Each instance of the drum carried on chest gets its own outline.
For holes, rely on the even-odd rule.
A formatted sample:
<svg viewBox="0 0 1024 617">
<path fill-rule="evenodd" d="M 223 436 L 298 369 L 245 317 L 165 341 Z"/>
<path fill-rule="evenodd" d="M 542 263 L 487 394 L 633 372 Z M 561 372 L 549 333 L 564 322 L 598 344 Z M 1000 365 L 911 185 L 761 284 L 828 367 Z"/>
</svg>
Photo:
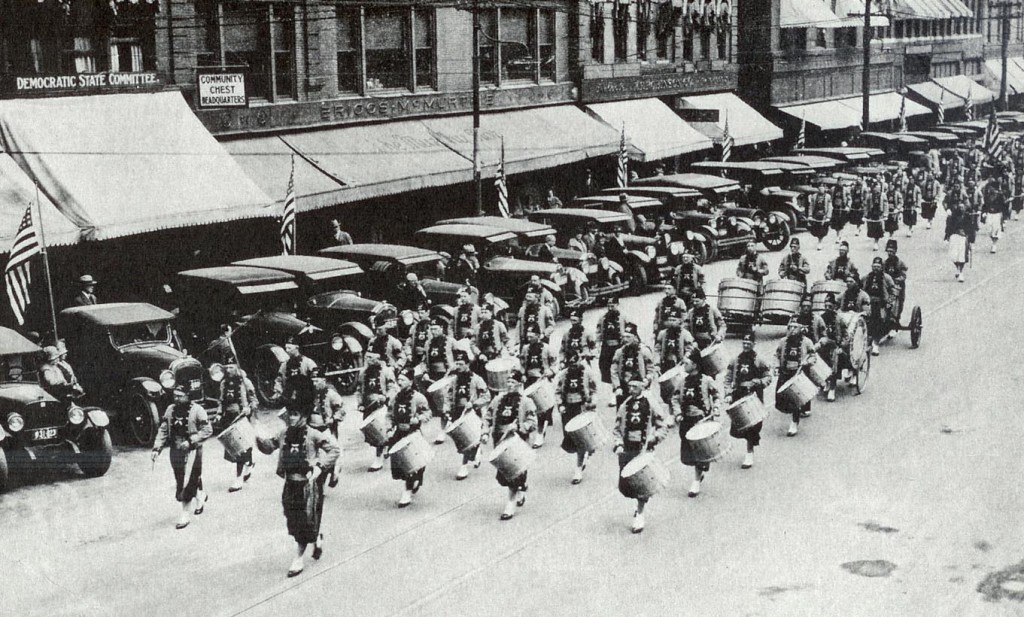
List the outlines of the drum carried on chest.
<svg viewBox="0 0 1024 617">
<path fill-rule="evenodd" d="M 732 426 L 735 431 L 742 431 L 754 426 L 760 422 L 763 422 L 767 415 L 767 411 L 759 399 L 756 394 L 751 394 L 732 403 L 726 410 L 732 422 Z"/>
<path fill-rule="evenodd" d="M 786 404 L 784 408 L 790 410 L 798 410 L 808 403 L 812 401 L 818 392 L 818 388 L 804 372 L 800 371 L 781 386 L 777 392 L 777 398 Z"/>
<path fill-rule="evenodd" d="M 583 451 L 591 454 L 596 451 L 606 442 L 607 432 L 602 425 L 597 412 L 584 412 L 573 418 L 563 426 L 564 432 L 568 435 L 579 451 Z"/>
<path fill-rule="evenodd" d="M 488 361 L 485 365 L 486 377 L 487 386 L 492 390 L 499 391 L 507 390 L 507 384 L 508 378 L 516 364 L 516 361 L 508 358 L 499 358 Z"/>
<path fill-rule="evenodd" d="M 371 446 L 378 447 L 385 445 L 388 441 L 387 432 L 386 406 L 380 405 L 378 409 L 368 414 L 361 423 L 359 429 L 363 434 L 366 442 Z"/>
<path fill-rule="evenodd" d="M 424 468 L 431 458 L 432 452 L 426 440 L 419 431 L 415 431 L 392 446 L 389 453 L 393 470 L 397 470 L 401 477 L 406 478 L 410 477 Z"/>
<path fill-rule="evenodd" d="M 852 311 L 837 313 L 837 320 L 842 324 L 842 328 L 846 335 L 842 346 L 848 357 L 851 365 L 855 369 L 859 369 L 867 359 L 869 347 L 868 343 L 869 339 L 866 321 L 861 313 Z"/>
<path fill-rule="evenodd" d="M 554 387 L 550 381 L 545 378 L 541 378 L 523 391 L 523 394 L 531 399 L 534 403 L 538 412 L 546 411 L 554 407 L 557 401 Z"/>
<path fill-rule="evenodd" d="M 740 315 L 750 317 L 755 316 L 759 287 L 758 282 L 750 279 L 730 278 L 721 280 L 718 290 L 718 308 L 722 315 Z"/>
<path fill-rule="evenodd" d="M 256 432 L 248 417 L 240 416 L 216 437 L 223 445 L 226 459 L 234 462 L 248 450 L 252 449 L 256 444 Z"/>
<path fill-rule="evenodd" d="M 535 451 L 521 438 L 517 434 L 513 434 L 501 441 L 494 449 L 488 457 L 488 461 L 506 481 L 511 482 L 524 473 L 537 457 Z"/>
<path fill-rule="evenodd" d="M 729 444 L 726 440 L 726 433 L 720 423 L 713 421 L 705 421 L 699 423 L 688 430 L 685 436 L 693 462 L 698 463 L 709 463 L 717 461 L 724 457 L 729 452 Z"/>
<path fill-rule="evenodd" d="M 461 453 L 479 444 L 482 434 L 482 420 L 474 411 L 466 411 L 461 417 L 450 424 L 445 432 L 452 440 L 456 447 L 457 451 Z"/>
<path fill-rule="evenodd" d="M 703 373 L 711 377 L 715 377 L 720 373 L 727 368 L 728 364 L 724 353 L 722 344 L 718 343 L 709 346 L 700 352 L 700 366 Z"/>
<path fill-rule="evenodd" d="M 625 497 L 633 499 L 647 499 L 661 491 L 668 485 L 670 478 L 669 470 L 651 453 L 645 453 L 637 456 L 624 466 L 620 473 L 620 491 Z"/>
<path fill-rule="evenodd" d="M 785 279 L 769 281 L 765 286 L 765 291 L 761 309 L 763 316 L 787 320 L 791 316 L 797 313 L 801 300 L 806 288 L 805 284 L 799 281 Z"/>
<path fill-rule="evenodd" d="M 832 374 L 832 370 L 826 361 L 817 354 L 814 354 L 812 358 L 813 362 L 807 368 L 807 373 L 810 380 L 819 388 L 824 388 L 828 386 L 828 381 Z"/>
<path fill-rule="evenodd" d="M 812 311 L 816 313 L 824 312 L 825 308 L 825 300 L 830 293 L 835 295 L 837 299 L 842 297 L 846 290 L 846 286 L 845 282 L 836 280 L 829 280 L 825 281 L 820 281 L 814 284 L 811 291 L 812 301 Z"/>
</svg>

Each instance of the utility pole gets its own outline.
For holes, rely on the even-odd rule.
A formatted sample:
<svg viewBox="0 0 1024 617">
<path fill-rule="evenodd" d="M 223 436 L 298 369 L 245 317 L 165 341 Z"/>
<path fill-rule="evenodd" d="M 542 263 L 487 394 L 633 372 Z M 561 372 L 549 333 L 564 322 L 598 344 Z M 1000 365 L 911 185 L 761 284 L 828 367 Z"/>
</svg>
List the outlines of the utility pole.
<svg viewBox="0 0 1024 617">
<path fill-rule="evenodd" d="M 480 131 L 480 56 L 479 47 L 481 26 L 480 21 L 479 0 L 472 0 L 472 24 L 473 28 L 472 43 L 473 47 L 472 56 L 473 67 L 472 72 L 472 85 L 473 91 L 472 104 L 473 126 L 473 170 L 476 212 L 479 217 L 483 215 L 480 151 L 479 135 Z"/>
<path fill-rule="evenodd" d="M 865 0 L 865 9 L 863 33 L 863 56 L 862 79 L 862 127 L 865 131 L 869 130 L 870 110 L 870 53 L 871 31 L 871 12 L 872 0 Z"/>
<path fill-rule="evenodd" d="M 1001 72 L 1000 93 L 999 106 L 1004 111 L 1008 110 L 1007 82 L 1008 62 L 1009 31 L 1010 27 L 1010 2 L 1006 1 L 1001 4 L 1002 11 L 1001 22 Z"/>
</svg>

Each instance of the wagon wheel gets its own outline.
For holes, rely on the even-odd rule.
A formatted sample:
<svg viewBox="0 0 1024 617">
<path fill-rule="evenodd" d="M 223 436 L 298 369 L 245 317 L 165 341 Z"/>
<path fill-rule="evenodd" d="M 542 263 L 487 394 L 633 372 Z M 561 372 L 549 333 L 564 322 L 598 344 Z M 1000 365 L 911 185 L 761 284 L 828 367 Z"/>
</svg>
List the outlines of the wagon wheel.
<svg viewBox="0 0 1024 617">
<path fill-rule="evenodd" d="M 919 306 L 915 306 L 912 311 L 909 325 L 911 344 L 911 348 L 915 349 L 918 348 L 923 328 L 923 323 L 922 312 Z"/>
<path fill-rule="evenodd" d="M 870 370 L 871 356 L 869 353 L 865 358 L 864 362 L 856 369 L 856 379 L 855 388 L 858 395 L 864 393 Z"/>
</svg>

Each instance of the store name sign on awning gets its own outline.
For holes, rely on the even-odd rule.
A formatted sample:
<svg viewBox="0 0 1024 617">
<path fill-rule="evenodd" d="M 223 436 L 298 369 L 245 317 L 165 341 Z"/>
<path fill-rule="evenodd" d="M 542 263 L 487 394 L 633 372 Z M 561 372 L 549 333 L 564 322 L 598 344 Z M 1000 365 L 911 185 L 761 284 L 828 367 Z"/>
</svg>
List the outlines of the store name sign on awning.
<svg viewBox="0 0 1024 617">
<path fill-rule="evenodd" d="M 18 92 L 65 91 L 111 88 L 131 88 L 161 85 L 156 73 L 96 73 L 94 74 L 84 74 L 53 76 L 37 76 L 17 77 L 13 79 L 14 90 Z"/>
</svg>

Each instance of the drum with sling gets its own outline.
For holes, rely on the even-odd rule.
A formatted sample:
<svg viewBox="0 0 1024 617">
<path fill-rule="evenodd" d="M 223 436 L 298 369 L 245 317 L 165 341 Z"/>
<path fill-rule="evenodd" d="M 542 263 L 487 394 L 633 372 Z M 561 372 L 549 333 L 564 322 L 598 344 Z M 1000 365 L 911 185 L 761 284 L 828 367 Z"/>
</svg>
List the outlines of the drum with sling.
<svg viewBox="0 0 1024 617">
<path fill-rule="evenodd" d="M 656 494 L 668 486 L 670 475 L 668 469 L 651 453 L 643 453 L 634 458 L 621 469 L 619 487 L 623 496 L 632 499 L 647 499 Z"/>
<path fill-rule="evenodd" d="M 482 419 L 473 411 L 466 411 L 462 416 L 453 422 L 445 429 L 445 433 L 450 437 L 455 445 L 458 452 L 463 452 L 479 444 L 482 436 Z"/>
<path fill-rule="evenodd" d="M 523 394 L 533 401 L 538 412 L 543 412 L 553 408 L 557 402 L 556 394 L 553 386 L 551 382 L 545 378 L 540 378 L 530 386 L 523 390 Z"/>
<path fill-rule="evenodd" d="M 814 383 L 803 371 L 799 372 L 782 385 L 777 392 L 777 398 L 786 403 L 784 409 L 798 410 L 808 403 L 812 401 L 818 392 L 818 387 Z"/>
<path fill-rule="evenodd" d="M 392 468 L 403 478 L 408 478 L 425 468 L 432 455 L 432 451 L 426 440 L 419 431 L 415 431 L 402 439 L 392 446 L 389 452 Z"/>
<path fill-rule="evenodd" d="M 228 461 L 235 462 L 247 451 L 256 446 L 256 433 L 254 427 L 247 417 L 241 415 L 226 428 L 216 438 L 223 444 L 225 457 Z"/>
<path fill-rule="evenodd" d="M 834 294 L 837 298 L 842 297 L 846 290 L 846 286 L 845 282 L 836 280 L 827 280 L 815 283 L 812 287 L 811 293 L 812 301 L 812 311 L 816 313 L 824 312 L 825 308 L 825 300 L 829 294 Z"/>
<path fill-rule="evenodd" d="M 703 421 L 690 428 L 685 436 L 694 463 L 711 463 L 719 460 L 728 453 L 730 446 L 726 439 L 726 434 L 721 424 L 715 421 Z"/>
<path fill-rule="evenodd" d="M 529 467 L 536 458 L 536 452 L 517 434 L 512 434 L 497 444 L 489 456 L 488 461 L 506 481 L 511 482 L 527 471 Z"/>
<path fill-rule="evenodd" d="M 715 377 L 728 367 L 722 344 L 718 343 L 709 346 L 700 352 L 700 367 L 703 373 L 708 376 Z"/>
<path fill-rule="evenodd" d="M 866 321 L 861 313 L 852 311 L 837 313 L 837 320 L 841 323 L 842 329 L 846 334 L 842 347 L 848 358 L 851 366 L 858 370 L 867 358 L 869 348 L 868 341 L 868 331 Z"/>
<path fill-rule="evenodd" d="M 490 389 L 496 391 L 503 391 L 507 389 L 509 376 L 516 365 L 516 361 L 508 358 L 496 358 L 485 363 L 486 380 L 487 384 Z"/>
<path fill-rule="evenodd" d="M 360 425 L 359 429 L 363 434 L 366 442 L 373 447 L 380 447 L 386 445 L 388 441 L 387 429 L 386 406 L 382 403 L 378 403 L 376 410 L 369 413 L 364 419 Z"/>
<path fill-rule="evenodd" d="M 763 316 L 786 320 L 798 312 L 801 299 L 804 294 L 806 287 L 803 282 L 786 279 L 768 281 L 765 286 L 765 291 L 761 311 Z"/>
<path fill-rule="evenodd" d="M 723 317 L 738 316 L 753 318 L 755 314 L 759 290 L 759 282 L 750 279 L 732 278 L 721 280 L 718 290 L 718 308 Z"/>
<path fill-rule="evenodd" d="M 607 440 L 607 432 L 602 425 L 597 412 L 584 412 L 576 416 L 564 425 L 564 431 L 576 445 L 578 451 L 586 452 L 591 454 L 599 449 Z"/>
<path fill-rule="evenodd" d="M 812 355 L 812 362 L 807 368 L 807 374 L 810 380 L 819 388 L 827 388 L 828 381 L 832 374 L 832 370 L 828 363 L 816 353 Z"/>
<path fill-rule="evenodd" d="M 737 432 L 742 431 L 754 426 L 759 423 L 764 421 L 767 416 L 767 411 L 756 394 L 751 394 L 732 403 L 726 410 L 732 422 L 732 428 Z"/>
</svg>

